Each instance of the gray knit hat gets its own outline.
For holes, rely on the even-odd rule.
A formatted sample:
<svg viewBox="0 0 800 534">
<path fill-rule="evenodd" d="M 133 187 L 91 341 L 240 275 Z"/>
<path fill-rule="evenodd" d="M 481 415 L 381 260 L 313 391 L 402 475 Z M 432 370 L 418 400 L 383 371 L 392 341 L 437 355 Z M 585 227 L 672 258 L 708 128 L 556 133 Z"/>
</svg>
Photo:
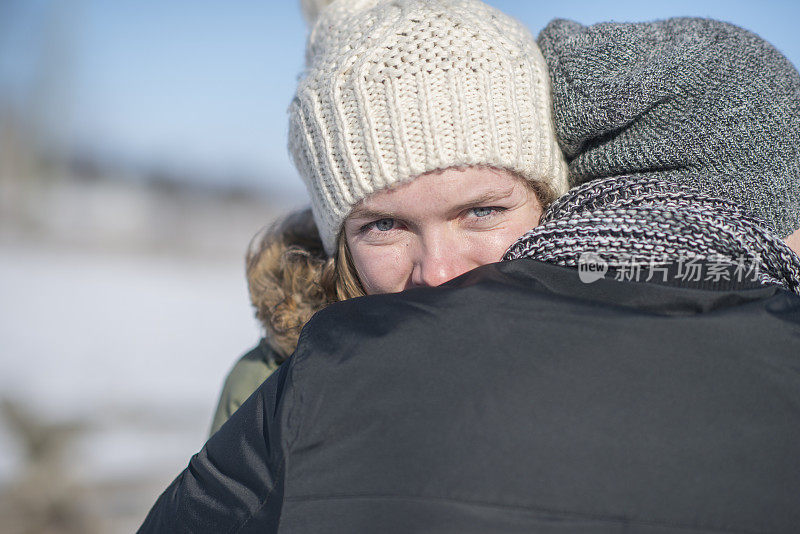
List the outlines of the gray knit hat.
<svg viewBox="0 0 800 534">
<path fill-rule="evenodd" d="M 326 251 L 331 254 L 343 222 L 354 206 L 373 192 L 397 186 L 427 172 L 452 167 L 482 165 L 510 170 L 529 180 L 546 183 L 558 195 L 567 191 L 567 168 L 557 142 L 551 114 L 550 82 L 545 62 L 532 35 L 522 24 L 477 0 L 303 0 L 304 13 L 313 24 L 307 47 L 307 63 L 290 109 L 289 147 L 297 168 L 311 195 L 313 212 Z"/>
<path fill-rule="evenodd" d="M 569 162 L 570 180 L 573 186 L 596 178 L 625 175 L 649 176 L 676 181 L 716 196 L 735 201 L 760 218 L 779 236 L 784 238 L 800 226 L 800 74 L 780 52 L 755 34 L 724 22 L 693 18 L 678 18 L 649 23 L 607 23 L 585 26 L 567 20 L 554 20 L 539 34 L 538 41 L 549 67 L 553 85 L 554 113 L 557 135 Z"/>
</svg>

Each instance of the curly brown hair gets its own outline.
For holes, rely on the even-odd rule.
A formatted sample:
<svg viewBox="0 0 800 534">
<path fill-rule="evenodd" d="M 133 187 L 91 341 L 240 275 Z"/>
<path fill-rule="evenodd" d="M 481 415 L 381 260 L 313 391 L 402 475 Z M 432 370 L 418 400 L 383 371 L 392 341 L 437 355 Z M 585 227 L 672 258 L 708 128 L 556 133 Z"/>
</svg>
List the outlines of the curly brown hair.
<svg viewBox="0 0 800 534">
<path fill-rule="evenodd" d="M 336 256 L 345 260 L 340 263 L 326 255 L 310 209 L 304 209 L 292 213 L 272 226 L 264 229 L 251 240 L 246 256 L 246 273 L 251 303 L 255 309 L 255 315 L 265 327 L 270 345 L 285 359 L 294 351 L 300 331 L 313 314 L 333 302 L 364 295 L 363 290 L 355 272 L 344 238 L 340 237 Z"/>
</svg>

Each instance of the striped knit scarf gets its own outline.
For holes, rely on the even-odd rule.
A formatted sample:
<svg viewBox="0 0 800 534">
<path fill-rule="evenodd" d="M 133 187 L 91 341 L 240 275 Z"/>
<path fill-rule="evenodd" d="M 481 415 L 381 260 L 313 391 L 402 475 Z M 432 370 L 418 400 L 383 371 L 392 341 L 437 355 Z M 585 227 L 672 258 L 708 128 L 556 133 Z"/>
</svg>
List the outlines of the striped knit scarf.
<svg viewBox="0 0 800 534">
<path fill-rule="evenodd" d="M 766 225 L 733 202 L 705 195 L 685 186 L 655 178 L 614 177 L 595 180 L 573 189 L 550 206 L 539 225 L 519 239 L 505 254 L 504 260 L 527 258 L 581 269 L 587 258 L 602 262 L 616 271 L 618 279 L 625 279 L 625 273 L 632 275 L 634 267 L 656 268 L 668 264 L 673 264 L 699 281 L 703 274 L 696 270 L 689 273 L 689 266 L 698 262 L 710 270 L 705 275 L 719 278 L 746 277 L 761 284 L 775 284 L 800 295 L 800 258 L 781 240 L 765 229 Z M 715 263 L 722 267 L 714 270 Z"/>
</svg>

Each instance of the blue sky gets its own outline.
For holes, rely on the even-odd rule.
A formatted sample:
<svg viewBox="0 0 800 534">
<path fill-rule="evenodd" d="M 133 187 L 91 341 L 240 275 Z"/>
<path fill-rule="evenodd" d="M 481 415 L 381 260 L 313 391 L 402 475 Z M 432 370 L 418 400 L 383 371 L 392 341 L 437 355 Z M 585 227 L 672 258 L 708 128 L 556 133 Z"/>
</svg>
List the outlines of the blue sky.
<svg viewBox="0 0 800 534">
<path fill-rule="evenodd" d="M 255 183 L 301 190 L 285 148 L 286 112 L 302 62 L 306 28 L 295 0 L 3 0 L 0 10 L 0 91 L 35 96 L 31 106 L 61 143 L 84 146 L 136 160 L 159 163 L 190 171 L 249 176 Z M 796 66 L 800 63 L 800 31 L 796 28 L 800 8 L 793 2 L 682 1 L 666 2 L 617 1 L 608 3 L 592 1 L 562 1 L 488 0 L 491 4 L 525 22 L 535 34 L 552 18 L 568 18 L 587 24 L 602 21 L 641 21 L 682 15 L 705 16 L 726 20 L 755 31 L 787 55 Z"/>
</svg>

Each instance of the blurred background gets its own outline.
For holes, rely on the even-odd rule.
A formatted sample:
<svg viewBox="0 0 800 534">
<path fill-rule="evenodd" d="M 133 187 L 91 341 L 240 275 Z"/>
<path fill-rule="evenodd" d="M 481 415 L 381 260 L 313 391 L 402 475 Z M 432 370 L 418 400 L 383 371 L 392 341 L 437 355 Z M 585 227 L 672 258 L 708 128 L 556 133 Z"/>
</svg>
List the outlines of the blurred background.
<svg viewBox="0 0 800 534">
<path fill-rule="evenodd" d="M 305 192 L 290 163 L 286 148 L 286 110 L 302 65 L 306 30 L 296 0 L 0 0 L 0 533 L 134 532 L 159 494 L 204 443 L 224 376 L 238 357 L 258 341 L 260 333 L 247 299 L 242 256 L 253 233 L 279 216 L 304 204 Z M 649 20 L 680 15 L 708 16 L 739 24 L 767 38 L 797 66 L 800 54 L 795 2 L 678 1 L 669 3 L 490 0 L 491 4 L 525 22 L 535 34 L 554 16 L 583 22 Z"/>
</svg>

